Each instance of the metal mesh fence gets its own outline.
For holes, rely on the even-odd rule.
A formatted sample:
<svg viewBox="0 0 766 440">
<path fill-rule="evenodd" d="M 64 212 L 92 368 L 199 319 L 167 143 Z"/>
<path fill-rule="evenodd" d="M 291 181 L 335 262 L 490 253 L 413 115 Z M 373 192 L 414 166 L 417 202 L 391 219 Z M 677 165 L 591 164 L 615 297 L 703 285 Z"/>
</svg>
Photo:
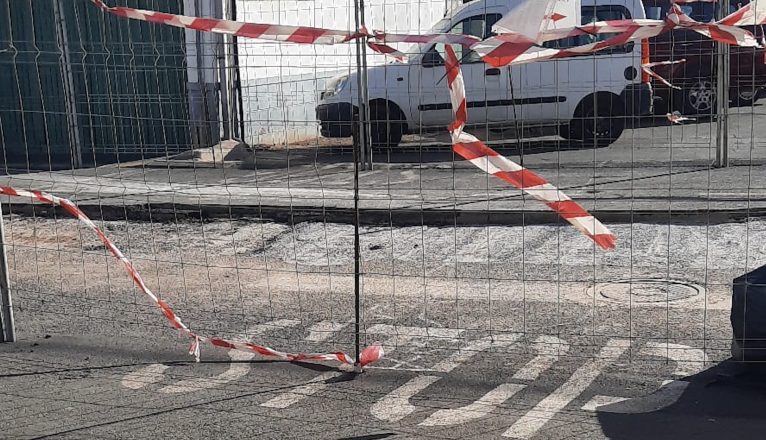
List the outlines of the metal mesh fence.
<svg viewBox="0 0 766 440">
<path fill-rule="evenodd" d="M 766 83 L 764 48 L 725 46 L 688 29 L 567 58 L 495 68 L 456 44 L 467 95 L 467 130 L 495 151 L 543 178 L 603 222 L 617 238 L 616 249 L 605 250 L 542 202 L 456 154 L 447 128 L 454 119 L 442 44 L 392 45 L 411 56 L 405 64 L 368 51 L 366 70 L 359 67 L 355 44 L 309 45 L 216 35 L 105 14 L 90 2 L 15 0 L 0 6 L 0 130 L 6 167 L 1 186 L 43 191 L 70 199 L 119 247 L 157 297 L 197 334 L 258 344 L 292 353 L 344 352 L 353 357 L 378 340 L 385 354 L 365 371 L 391 380 L 383 385 L 342 384 L 342 373 L 330 367 L 273 377 L 299 385 L 273 386 L 248 402 L 259 410 L 225 407 L 209 418 L 225 413 L 236 427 L 253 416 L 285 436 L 298 422 L 303 433 L 333 425 L 316 405 L 345 399 L 358 410 L 357 434 L 382 426 L 425 438 L 469 438 L 467 431 L 517 438 L 614 438 L 597 409 L 623 402 L 614 412 L 640 413 L 638 400 L 659 390 L 661 408 L 676 403 L 692 378 L 738 354 L 731 340 L 758 309 L 737 302 L 738 278 L 766 263 L 764 201 L 761 89 Z M 100 379 L 81 400 L 97 405 L 68 423 L 0 420 L 15 438 L 82 430 L 93 436 L 122 435 L 146 425 L 116 422 L 116 432 L 93 423 L 104 414 L 119 419 L 121 408 L 96 392 L 114 388 L 135 398 L 139 407 L 157 409 L 169 395 L 191 404 L 201 395 L 224 398 L 256 385 L 249 372 L 265 367 L 253 353 L 202 346 L 203 370 L 186 361 L 186 344 L 91 228 L 61 209 L 4 194 L 5 238 L 16 327 L 22 341 L 39 341 L 48 357 L 5 351 L 0 362 L 12 375 L 79 366 L 69 355 L 81 349 L 132 361 Z M 354 31 L 355 4 L 331 0 L 206 2 L 188 0 L 115 0 L 109 4 L 176 14 Z M 362 5 L 368 27 L 392 33 L 463 33 L 486 39 L 508 6 L 501 2 L 400 2 L 381 0 Z M 577 25 L 610 20 L 663 19 L 671 2 L 630 0 L 582 1 Z M 42 387 L 16 382 L 8 408 L 42 415 L 32 404 Z M 568 49 L 605 40 L 618 33 L 560 38 L 534 50 Z M 706 23 L 725 15 L 708 2 L 683 5 L 690 18 Z M 359 113 L 359 71 L 366 71 L 369 116 Z M 653 68 L 669 85 L 643 71 L 642 64 L 685 60 Z M 45 410 L 51 421 L 66 410 L 56 404 Z M 209 436 L 219 432 L 212 422 L 198 429 Z M 44 338 L 74 342 L 53 347 Z M 719 105 L 724 88 L 732 103 Z M 764 33 L 759 25 L 751 30 L 759 41 Z"/>
</svg>

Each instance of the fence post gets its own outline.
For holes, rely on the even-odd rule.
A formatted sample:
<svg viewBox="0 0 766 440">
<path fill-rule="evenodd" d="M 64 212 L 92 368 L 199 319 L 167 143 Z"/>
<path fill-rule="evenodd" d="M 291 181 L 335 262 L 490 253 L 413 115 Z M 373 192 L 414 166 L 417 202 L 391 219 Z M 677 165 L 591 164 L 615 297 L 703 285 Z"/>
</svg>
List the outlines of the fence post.
<svg viewBox="0 0 766 440">
<path fill-rule="evenodd" d="M 0 343 L 5 342 L 15 342 L 16 340 L 9 278 L 9 274 L 6 251 L 4 229 L 4 224 L 2 212 L 2 206 L 0 203 Z"/>
<path fill-rule="evenodd" d="M 231 35 L 221 35 L 216 39 L 214 52 L 217 58 L 219 74 L 217 82 L 218 84 L 218 93 L 220 104 L 220 114 L 222 125 L 222 131 L 224 139 L 233 139 L 233 128 L 231 124 L 231 120 L 232 114 L 229 102 L 230 97 L 229 76 L 227 71 L 228 55 L 227 47 L 231 39 Z M 214 16 L 230 20 L 228 8 L 225 15 L 224 10 L 223 0 L 218 0 L 211 3 Z M 213 149 L 214 162 L 218 160 L 215 156 L 216 149 L 211 146 Z"/>
<path fill-rule="evenodd" d="M 186 42 L 187 84 L 190 120 L 193 148 L 208 148 L 220 142 L 220 126 L 218 120 L 218 107 L 217 90 L 220 86 L 220 78 L 217 78 L 217 53 L 216 48 L 220 48 L 221 35 L 186 29 Z M 222 11 L 217 8 L 215 2 L 196 0 L 183 0 L 184 14 L 192 16 L 202 16 L 214 18 L 222 18 Z"/>
<path fill-rule="evenodd" d="M 238 39 L 237 35 L 232 35 L 230 50 L 227 56 L 229 68 L 231 72 L 229 76 L 229 94 L 231 114 L 229 122 L 239 130 L 232 129 L 232 131 L 240 141 L 245 142 L 244 112 L 241 82 L 241 74 L 239 62 Z M 237 14 L 237 0 L 230 0 L 228 7 L 228 19 L 235 21 L 238 19 Z M 236 97 L 236 105 L 234 101 Z"/>
<path fill-rule="evenodd" d="M 717 97 L 716 142 L 716 154 L 715 167 L 722 168 L 729 166 L 728 147 L 728 124 L 729 102 L 730 76 L 730 48 L 729 44 L 721 42 L 716 43 L 718 49 L 717 60 L 717 89 L 716 93 Z M 726 17 L 729 12 L 730 0 L 719 0 L 719 19 Z"/>
<path fill-rule="evenodd" d="M 76 97 L 68 37 L 67 33 L 66 22 L 64 18 L 64 5 L 63 0 L 54 0 L 53 5 L 54 15 L 56 24 L 57 42 L 61 51 L 61 58 L 62 80 L 64 87 L 63 96 L 66 109 L 66 117 L 68 124 L 68 135 L 71 148 L 72 168 L 82 168 L 83 164 L 83 158 L 79 124 L 76 112 Z"/>
<path fill-rule="evenodd" d="M 371 145 L 369 101 L 367 78 L 366 42 L 361 39 L 355 39 L 356 47 L 357 78 L 358 82 L 359 120 L 360 129 L 359 132 L 359 140 L 360 156 L 358 160 L 362 163 L 363 169 L 372 169 L 371 160 Z M 356 29 L 360 29 L 365 26 L 364 19 L 364 0 L 354 0 L 355 12 Z"/>
</svg>

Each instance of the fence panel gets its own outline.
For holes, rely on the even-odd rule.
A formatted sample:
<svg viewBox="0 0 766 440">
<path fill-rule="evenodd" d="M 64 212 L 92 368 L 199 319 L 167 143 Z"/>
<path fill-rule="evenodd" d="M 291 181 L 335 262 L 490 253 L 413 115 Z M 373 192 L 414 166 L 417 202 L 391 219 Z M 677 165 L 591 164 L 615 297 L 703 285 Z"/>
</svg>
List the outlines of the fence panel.
<svg viewBox="0 0 766 440">
<path fill-rule="evenodd" d="M 137 352 L 147 362 L 120 377 L 120 390 L 187 396 L 198 390 L 238 391 L 250 370 L 261 368 L 251 350 L 219 352 L 206 337 L 257 344 L 290 354 L 339 352 L 357 358 L 360 350 L 381 342 L 384 354 L 365 369 L 390 381 L 373 393 L 358 383 L 335 389 L 340 372 L 322 367 L 299 385 L 271 389 L 253 401 L 260 411 L 285 410 L 300 423 L 326 422 L 327 414 L 308 405 L 345 399 L 360 407 L 360 424 L 435 437 L 464 438 L 476 428 L 511 438 L 540 438 L 569 423 L 590 436 L 596 409 L 610 405 L 614 413 L 647 412 L 636 401 L 661 389 L 663 407 L 676 402 L 693 378 L 732 356 L 734 279 L 766 264 L 762 125 L 766 61 L 763 48 L 728 46 L 729 78 L 718 77 L 718 43 L 688 28 L 571 57 L 497 67 L 487 64 L 477 51 L 455 45 L 466 92 L 466 133 L 478 137 L 488 148 L 463 140 L 456 147 L 447 129 L 456 118 L 450 93 L 449 52 L 442 43 L 390 44 L 411 56 L 405 64 L 367 50 L 372 170 L 354 166 L 358 66 L 353 42 L 321 45 L 239 37 L 235 45 L 203 42 L 189 52 L 192 31 L 110 15 L 86 0 L 64 7 L 68 47 L 63 48 L 52 30 L 56 12 L 46 3 L 25 0 L 0 9 L 1 64 L 14 67 L 1 70 L 0 126 L 8 165 L 1 186 L 43 191 L 72 200 L 127 257 L 162 304 L 156 304 L 85 222 L 25 196 L 4 199 L 10 278 L 18 334 L 117 338 L 181 357 L 194 338 L 180 338 L 168 321 L 176 316 L 202 339 L 200 358 L 233 363 L 214 377 Z M 368 28 L 394 33 L 454 33 L 486 39 L 505 12 L 468 3 L 375 1 L 364 6 Z M 334 0 L 288 1 L 236 1 L 236 19 L 253 23 L 354 31 L 354 4 Z M 615 1 L 609 4 L 582 2 L 574 23 L 663 18 L 670 10 L 662 2 Z M 36 156 L 71 162 L 73 147 L 67 119 L 64 49 L 69 56 L 83 168 L 34 173 Z M 199 119 L 189 78 L 215 78 L 214 110 Z M 529 51 L 571 50 L 619 35 L 587 33 L 544 42 Z M 194 2 L 144 1 L 118 4 L 176 14 L 191 8 Z M 704 24 L 721 15 L 711 3 L 691 2 L 682 11 Z M 217 125 L 220 144 L 191 134 L 195 121 Z M 611 250 L 604 230 L 583 234 L 589 212 L 618 240 Z M 720 113 L 718 83 L 728 89 L 732 102 Z M 728 139 L 728 167 L 719 166 L 721 135 Z M 225 67 L 195 59 L 200 52 L 226 62 Z M 26 158 L 25 171 L 11 165 L 13 154 Z M 654 78 L 642 66 L 664 62 L 653 68 Z M 273 419 L 264 423 L 289 431 Z"/>
</svg>

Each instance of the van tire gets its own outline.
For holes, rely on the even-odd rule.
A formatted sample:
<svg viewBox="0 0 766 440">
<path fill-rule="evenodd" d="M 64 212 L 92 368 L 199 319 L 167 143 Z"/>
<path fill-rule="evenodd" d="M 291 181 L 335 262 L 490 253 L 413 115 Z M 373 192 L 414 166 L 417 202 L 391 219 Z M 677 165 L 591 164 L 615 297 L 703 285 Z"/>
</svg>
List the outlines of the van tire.
<svg viewBox="0 0 766 440">
<path fill-rule="evenodd" d="M 676 91 L 676 102 L 680 105 L 680 109 L 684 115 L 691 116 L 696 116 L 709 115 L 715 112 L 716 108 L 717 96 L 716 81 L 712 74 L 705 70 L 701 70 L 686 79 L 682 89 Z"/>
<path fill-rule="evenodd" d="M 734 361 L 740 362 L 744 362 L 745 358 L 744 351 L 741 346 L 739 342 L 733 337 L 732 337 L 730 349 L 731 356 Z"/>
<path fill-rule="evenodd" d="M 395 104 L 384 101 L 372 101 L 370 108 L 370 127 L 372 143 L 372 147 L 377 149 L 386 148 L 396 148 L 400 143 L 404 134 L 406 124 L 403 113 Z"/>
<path fill-rule="evenodd" d="M 740 88 L 734 88 L 730 93 L 731 103 L 733 107 L 752 107 L 759 98 L 760 89 L 749 90 Z"/>
<path fill-rule="evenodd" d="M 569 125 L 569 139 L 580 141 L 588 145 L 593 145 L 597 147 L 605 147 L 616 141 L 622 134 L 625 128 L 625 106 L 621 98 L 612 94 L 605 93 L 588 96 L 579 103 L 573 119 Z"/>
</svg>

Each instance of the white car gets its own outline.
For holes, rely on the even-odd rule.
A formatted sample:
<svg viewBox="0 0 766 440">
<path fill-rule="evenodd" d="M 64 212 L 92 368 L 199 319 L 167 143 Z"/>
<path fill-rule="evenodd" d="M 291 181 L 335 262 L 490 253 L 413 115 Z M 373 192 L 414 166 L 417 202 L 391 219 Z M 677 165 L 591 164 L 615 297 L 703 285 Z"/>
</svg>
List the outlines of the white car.
<svg viewBox="0 0 766 440">
<path fill-rule="evenodd" d="M 549 128 L 566 138 L 603 146 L 610 144 L 622 135 L 626 118 L 651 114 L 653 97 L 650 79 L 641 69 L 641 64 L 649 59 L 648 42 L 631 43 L 580 56 L 499 68 L 485 64 L 477 54 L 458 45 L 453 45 L 461 62 L 468 104 L 468 130 L 474 127 L 501 133 L 519 126 Z M 396 147 L 404 134 L 445 131 L 453 119 L 444 65 L 444 44 L 415 45 L 408 63 L 395 62 L 369 68 L 368 75 L 372 139 L 375 147 Z M 358 109 L 357 79 L 355 73 L 336 76 L 329 81 L 316 109 L 322 136 L 331 138 L 352 136 L 352 122 Z M 431 32 L 468 34 L 484 39 L 491 35 L 493 25 L 508 12 L 522 4 L 525 0 L 477 0 L 463 5 L 435 25 Z M 585 24 L 597 21 L 647 18 L 641 0 L 581 0 L 581 22 Z M 595 36 L 588 35 L 547 42 L 544 46 L 548 48 L 574 47 L 612 36 L 611 33 Z"/>
</svg>

